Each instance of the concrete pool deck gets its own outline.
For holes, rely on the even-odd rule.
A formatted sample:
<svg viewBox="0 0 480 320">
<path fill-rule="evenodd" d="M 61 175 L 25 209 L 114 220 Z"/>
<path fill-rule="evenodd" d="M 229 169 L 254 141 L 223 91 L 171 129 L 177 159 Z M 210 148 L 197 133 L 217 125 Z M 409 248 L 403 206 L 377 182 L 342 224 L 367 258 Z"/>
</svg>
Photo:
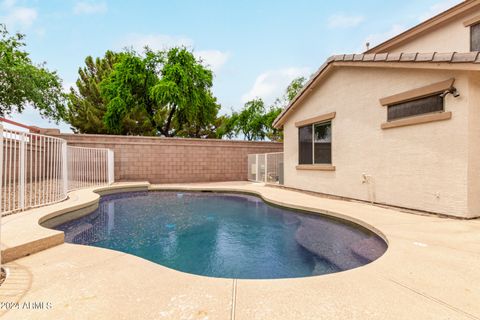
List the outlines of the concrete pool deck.
<svg viewBox="0 0 480 320">
<path fill-rule="evenodd" d="M 152 185 L 145 183 L 122 183 L 109 187 L 95 188 L 102 193 L 129 189 L 172 190 L 211 190 L 255 193 L 268 202 L 343 217 L 378 231 L 388 240 L 389 248 L 383 256 L 366 266 L 338 273 L 306 278 L 271 280 L 244 280 L 211 278 L 182 273 L 125 253 L 92 247 L 63 243 L 63 233 L 39 226 L 37 222 L 74 210 L 83 214 L 94 209 L 99 197 L 94 188 L 72 192 L 66 201 L 50 206 L 31 210 L 3 218 L 2 223 L 2 250 L 11 261 L 5 265 L 8 270 L 7 280 L 0 287 L 0 302 L 20 303 L 9 310 L 1 304 L 0 313 L 3 319 L 257 319 L 480 319 L 480 220 L 463 220 L 411 214 L 361 203 L 330 199 L 299 192 L 244 182 L 194 184 Z M 18 258 L 13 251 L 20 251 L 21 255 L 33 253 L 29 256 Z"/>
</svg>

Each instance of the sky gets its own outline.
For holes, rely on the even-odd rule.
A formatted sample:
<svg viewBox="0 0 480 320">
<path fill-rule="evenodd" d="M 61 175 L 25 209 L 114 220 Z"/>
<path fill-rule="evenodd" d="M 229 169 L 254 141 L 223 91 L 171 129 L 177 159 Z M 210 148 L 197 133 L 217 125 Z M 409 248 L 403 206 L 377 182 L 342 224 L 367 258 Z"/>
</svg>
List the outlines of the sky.
<svg viewBox="0 0 480 320">
<path fill-rule="evenodd" d="M 26 35 L 27 50 L 35 63 L 45 62 L 49 70 L 56 70 L 62 79 L 66 90 L 75 83 L 79 70 L 87 56 L 100 57 L 108 50 L 121 50 L 126 47 L 132 47 L 140 51 L 146 45 L 153 49 L 164 49 L 174 46 L 183 45 L 188 47 L 212 69 L 215 75 L 213 91 L 222 107 L 221 113 L 228 113 L 232 110 L 239 110 L 247 100 L 259 97 L 269 104 L 282 93 L 291 80 L 299 76 L 309 77 L 332 54 L 359 53 L 365 50 L 365 43 L 377 44 L 460 2 L 459 0 L 413 0 L 391 1 L 371 0 L 355 1 L 297 0 L 293 1 L 273 0 L 242 1 L 184 0 L 155 1 L 95 0 L 0 0 L 0 23 L 5 23 L 10 32 L 18 31 Z M 42 127 L 58 127 L 65 132 L 71 131 L 66 123 L 57 125 L 39 117 L 38 112 L 29 107 L 24 113 L 10 116 L 15 121 Z"/>
</svg>

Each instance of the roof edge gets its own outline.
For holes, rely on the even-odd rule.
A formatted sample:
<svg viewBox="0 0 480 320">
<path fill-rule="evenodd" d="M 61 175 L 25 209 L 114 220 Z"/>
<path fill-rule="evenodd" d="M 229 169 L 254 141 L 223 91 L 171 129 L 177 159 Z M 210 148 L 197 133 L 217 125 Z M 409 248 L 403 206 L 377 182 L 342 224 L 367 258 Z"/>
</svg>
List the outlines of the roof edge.
<svg viewBox="0 0 480 320">
<path fill-rule="evenodd" d="M 345 64 L 349 66 L 353 64 L 361 64 L 373 66 L 379 63 L 383 65 L 386 63 L 391 64 L 400 64 L 416 63 L 433 67 L 440 65 L 463 65 L 467 64 L 472 65 L 480 65 L 480 52 L 475 52 L 459 53 L 455 52 L 447 53 L 393 53 L 363 54 L 348 54 L 336 55 L 329 57 L 323 65 L 315 72 L 304 86 L 276 118 L 272 125 L 277 129 L 281 128 L 287 115 L 294 107 L 297 103 L 314 84 L 332 67 L 336 64 Z M 456 68 L 460 70 L 463 68 Z"/>
</svg>

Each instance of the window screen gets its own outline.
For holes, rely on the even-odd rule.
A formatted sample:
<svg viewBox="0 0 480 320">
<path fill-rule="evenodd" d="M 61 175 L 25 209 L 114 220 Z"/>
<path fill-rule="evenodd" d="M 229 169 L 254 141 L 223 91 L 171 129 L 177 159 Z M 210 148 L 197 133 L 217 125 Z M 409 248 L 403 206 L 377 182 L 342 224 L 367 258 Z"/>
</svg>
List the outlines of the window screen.
<svg viewBox="0 0 480 320">
<path fill-rule="evenodd" d="M 299 164 L 331 164 L 332 160 L 331 143 L 332 139 L 331 126 L 331 122 L 325 122 L 310 125 L 299 128 Z"/>
<path fill-rule="evenodd" d="M 480 51 L 480 23 L 478 24 L 473 25 L 470 27 L 471 47 L 471 51 Z"/>
<path fill-rule="evenodd" d="M 312 141 L 313 137 L 312 132 L 312 125 L 307 125 L 309 126 L 300 127 L 299 130 L 299 164 L 312 164 L 313 159 L 312 148 Z"/>
<path fill-rule="evenodd" d="M 331 124 L 329 121 L 328 123 L 316 124 L 314 126 L 314 164 L 331 164 Z"/>
<path fill-rule="evenodd" d="M 444 110 L 444 99 L 439 95 L 435 95 L 433 96 L 427 97 L 415 100 L 393 105 L 388 106 L 387 119 L 389 121 L 403 118 L 418 115 L 430 113 L 435 112 L 440 112 Z"/>
</svg>

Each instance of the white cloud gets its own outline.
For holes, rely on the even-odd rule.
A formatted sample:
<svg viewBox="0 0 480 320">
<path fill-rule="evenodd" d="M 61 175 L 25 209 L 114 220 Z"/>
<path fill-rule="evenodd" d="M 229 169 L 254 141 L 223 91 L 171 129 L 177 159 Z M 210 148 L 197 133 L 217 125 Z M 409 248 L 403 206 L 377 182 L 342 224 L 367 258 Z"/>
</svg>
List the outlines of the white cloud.
<svg viewBox="0 0 480 320">
<path fill-rule="evenodd" d="M 445 0 L 434 4 L 424 13 L 418 17 L 418 21 L 423 21 L 428 19 L 446 10 L 463 1 L 464 0 Z"/>
<path fill-rule="evenodd" d="M 388 30 L 386 32 L 373 34 L 368 35 L 365 40 L 365 43 L 369 42 L 371 48 L 385 41 L 386 40 L 395 36 L 406 30 L 406 27 L 402 25 L 396 24 L 395 24 Z"/>
<path fill-rule="evenodd" d="M 328 19 L 328 27 L 333 29 L 334 28 L 350 28 L 358 26 L 361 23 L 365 20 L 365 16 L 356 15 L 337 14 L 330 16 Z"/>
<path fill-rule="evenodd" d="M 261 74 L 257 77 L 252 88 L 242 96 L 242 102 L 246 102 L 255 98 L 262 98 L 266 104 L 270 104 L 274 102 L 275 99 L 283 94 L 283 92 L 293 79 L 302 76 L 306 76 L 309 72 L 309 68 L 302 68 L 290 67 L 281 69 L 268 71 Z"/>
<path fill-rule="evenodd" d="M 189 48 L 194 48 L 194 41 L 188 37 L 182 36 L 177 36 L 158 34 L 141 34 L 131 33 L 121 40 L 120 45 L 122 47 L 132 48 L 138 52 L 142 52 L 146 45 L 153 50 L 165 50 L 174 47 L 183 46 Z M 214 72 L 218 72 L 223 65 L 228 61 L 230 54 L 219 50 L 201 50 L 197 51 L 194 51 L 194 55 L 202 60 L 204 64 L 210 67 Z"/>
<path fill-rule="evenodd" d="M 224 52 L 217 50 L 203 50 L 194 53 L 196 57 L 202 59 L 203 63 L 207 66 L 214 72 L 215 72 L 219 71 L 222 66 L 226 63 L 229 58 L 230 54 L 228 52 Z"/>
<path fill-rule="evenodd" d="M 8 25 L 9 24 L 17 23 L 21 26 L 25 27 L 29 27 L 34 21 L 37 17 L 38 15 L 36 10 L 31 8 L 23 7 L 15 7 L 9 14 L 6 19 Z"/>
<path fill-rule="evenodd" d="M 73 12 L 78 15 L 83 14 L 99 14 L 107 12 L 108 8 L 106 3 L 104 2 L 81 1 L 80 1 L 75 4 L 75 5 L 73 9 Z"/>
<path fill-rule="evenodd" d="M 10 0 L 6 0 L 1 3 L 2 11 L 5 11 L 5 15 L 0 16 L 0 21 L 3 21 L 7 26 L 10 29 L 27 28 L 31 26 L 38 16 L 36 9 L 28 7 L 16 6 L 16 1 Z"/>
</svg>

